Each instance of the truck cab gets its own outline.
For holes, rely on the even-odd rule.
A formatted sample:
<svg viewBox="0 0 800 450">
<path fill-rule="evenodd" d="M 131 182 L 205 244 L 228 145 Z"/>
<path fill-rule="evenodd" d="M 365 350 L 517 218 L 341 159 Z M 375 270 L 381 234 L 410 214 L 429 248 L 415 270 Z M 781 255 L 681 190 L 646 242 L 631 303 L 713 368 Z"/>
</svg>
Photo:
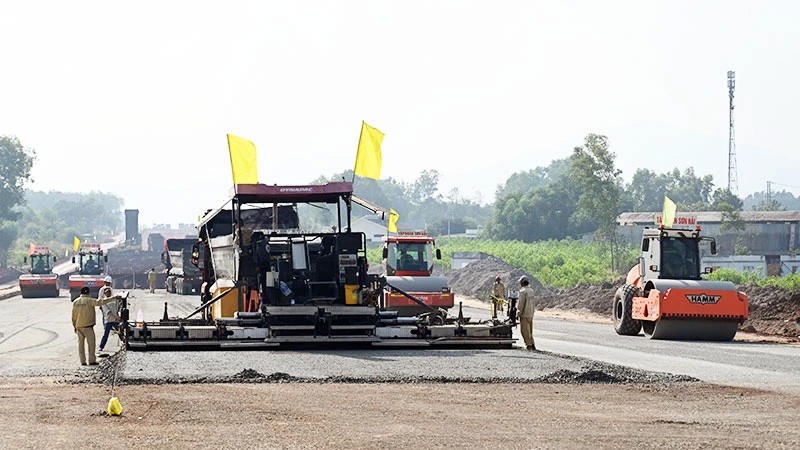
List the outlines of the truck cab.
<svg viewBox="0 0 800 450">
<path fill-rule="evenodd" d="M 432 275 L 434 257 L 441 260 L 441 252 L 438 248 L 434 250 L 435 240 L 424 231 L 399 231 L 397 236 L 390 236 L 385 239 L 383 256 L 386 276 L 428 276 Z"/>
</svg>

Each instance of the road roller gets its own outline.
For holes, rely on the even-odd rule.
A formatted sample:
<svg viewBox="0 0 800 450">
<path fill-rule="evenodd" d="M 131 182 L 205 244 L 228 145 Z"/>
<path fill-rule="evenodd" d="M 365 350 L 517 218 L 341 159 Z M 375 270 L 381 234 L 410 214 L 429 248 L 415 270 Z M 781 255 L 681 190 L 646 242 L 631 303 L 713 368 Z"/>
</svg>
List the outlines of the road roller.
<svg viewBox="0 0 800 450">
<path fill-rule="evenodd" d="M 639 263 L 628 272 L 625 284 L 616 291 L 612 310 L 614 329 L 620 335 L 638 335 L 642 332 L 651 339 L 732 341 L 740 324 L 748 318 L 748 299 L 746 294 L 737 290 L 732 282 L 709 281 L 702 278 L 700 255 L 700 244 L 705 241 L 710 245 L 711 253 L 716 255 L 716 242 L 713 238 L 701 235 L 700 225 L 690 229 L 670 228 L 662 226 L 657 228 L 644 228 Z"/>
</svg>

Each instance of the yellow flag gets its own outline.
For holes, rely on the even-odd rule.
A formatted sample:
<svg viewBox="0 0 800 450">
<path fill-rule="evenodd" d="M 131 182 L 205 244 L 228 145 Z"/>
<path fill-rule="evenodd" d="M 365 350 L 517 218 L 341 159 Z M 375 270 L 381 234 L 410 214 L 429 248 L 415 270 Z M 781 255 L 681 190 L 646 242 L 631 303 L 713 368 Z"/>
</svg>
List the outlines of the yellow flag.
<svg viewBox="0 0 800 450">
<path fill-rule="evenodd" d="M 377 129 L 370 126 L 362 121 L 362 127 L 357 152 L 354 174 L 368 178 L 379 179 L 382 165 L 381 145 L 384 134 Z"/>
<path fill-rule="evenodd" d="M 74 236 L 73 241 L 73 248 L 74 252 L 78 252 L 78 249 L 79 251 L 81 241 L 80 240 L 77 236 Z"/>
<path fill-rule="evenodd" d="M 392 232 L 397 233 L 398 230 L 396 225 L 398 220 L 400 216 L 398 212 L 393 209 L 390 209 L 389 219 L 388 226 L 388 232 Z"/>
<path fill-rule="evenodd" d="M 253 142 L 231 134 L 227 134 L 233 179 L 233 184 L 254 184 L 258 183 L 257 166 L 257 159 L 256 148 Z"/>
<path fill-rule="evenodd" d="M 666 227 L 672 227 L 673 225 L 677 209 L 676 204 L 665 195 L 664 200 L 662 216 L 662 225 Z"/>
</svg>

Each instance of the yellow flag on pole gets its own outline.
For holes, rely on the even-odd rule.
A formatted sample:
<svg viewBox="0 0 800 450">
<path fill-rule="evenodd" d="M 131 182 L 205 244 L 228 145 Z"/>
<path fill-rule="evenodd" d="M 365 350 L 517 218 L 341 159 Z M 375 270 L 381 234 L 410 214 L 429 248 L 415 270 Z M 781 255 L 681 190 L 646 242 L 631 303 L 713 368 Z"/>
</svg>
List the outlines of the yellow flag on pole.
<svg viewBox="0 0 800 450">
<path fill-rule="evenodd" d="M 384 134 L 377 129 L 370 126 L 362 120 L 362 127 L 358 145 L 357 155 L 353 174 L 368 178 L 379 179 L 382 165 L 381 145 Z"/>
<path fill-rule="evenodd" d="M 73 241 L 73 248 L 74 252 L 78 252 L 78 249 L 79 251 L 81 241 L 80 240 L 77 236 L 74 236 Z"/>
<path fill-rule="evenodd" d="M 398 230 L 396 225 L 398 220 L 400 216 L 398 212 L 393 209 L 390 209 L 388 227 L 388 232 L 392 232 L 397 233 Z"/>
<path fill-rule="evenodd" d="M 257 159 L 256 148 L 253 142 L 231 134 L 227 134 L 232 172 L 234 185 L 239 184 L 254 184 L 258 183 L 257 166 Z"/>
<path fill-rule="evenodd" d="M 672 227 L 673 225 L 677 209 L 677 207 L 675 203 L 665 195 L 664 200 L 662 216 L 662 225 L 666 227 Z"/>
</svg>

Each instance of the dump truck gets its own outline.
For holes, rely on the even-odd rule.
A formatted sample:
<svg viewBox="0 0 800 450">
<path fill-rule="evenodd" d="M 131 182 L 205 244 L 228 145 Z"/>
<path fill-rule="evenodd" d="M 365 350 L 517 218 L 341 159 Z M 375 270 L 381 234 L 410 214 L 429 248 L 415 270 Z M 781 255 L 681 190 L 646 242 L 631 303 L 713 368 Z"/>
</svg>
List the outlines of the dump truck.
<svg viewBox="0 0 800 450">
<path fill-rule="evenodd" d="M 167 275 L 165 283 L 167 292 L 185 295 L 190 294 L 199 294 L 203 281 L 201 272 L 198 266 L 192 263 L 192 257 L 193 249 L 198 242 L 198 238 L 188 238 L 184 239 L 165 239 L 161 260 L 167 270 Z"/>
<path fill-rule="evenodd" d="M 20 275 L 19 280 L 20 293 L 23 298 L 42 297 L 59 297 L 58 275 L 53 272 L 53 265 L 56 261 L 56 257 L 52 255 L 48 247 L 44 246 L 36 246 L 32 245 L 29 249 L 29 255 L 25 258 L 25 262 L 30 261 L 30 273 Z"/>
<path fill-rule="evenodd" d="M 739 326 L 748 318 L 748 297 L 731 282 L 709 281 L 702 278 L 700 255 L 700 242 L 709 242 L 711 254 L 716 254 L 716 243 L 713 238 L 702 236 L 700 226 L 690 229 L 669 228 L 663 226 L 656 228 L 644 228 L 639 264 L 630 269 L 624 285 L 616 291 L 613 302 L 613 322 L 615 331 L 621 335 L 638 335 L 640 331 L 652 339 L 697 340 L 729 341 L 733 339 Z"/>
<path fill-rule="evenodd" d="M 104 284 L 104 279 L 106 276 L 106 266 L 107 258 L 99 243 L 81 243 L 77 255 L 72 257 L 72 263 L 78 265 L 78 273 L 69 276 L 68 283 L 71 299 L 75 300 L 80 294 L 81 287 L 90 287 L 90 296 L 97 297 L 99 290 Z"/>
<path fill-rule="evenodd" d="M 410 316 L 426 312 L 429 307 L 448 309 L 454 307 L 454 296 L 449 287 L 448 281 L 445 277 L 433 276 L 433 261 L 441 259 L 441 250 L 435 247 L 435 240 L 424 231 L 411 231 L 399 230 L 397 234 L 384 238 L 383 261 L 387 284 L 386 291 L 383 296 L 383 310 L 397 311 L 406 316 Z M 404 294 L 398 293 L 397 288 L 422 300 L 425 306 L 419 304 Z"/>
<path fill-rule="evenodd" d="M 342 181 L 316 185 L 283 186 L 258 184 L 236 184 L 231 198 L 218 208 L 206 212 L 198 227 L 200 239 L 192 256 L 203 276 L 201 303 L 195 311 L 183 317 L 171 317 L 165 307 L 164 317 L 157 321 L 138 320 L 131 322 L 127 303 L 122 304 L 122 336 L 128 349 L 166 349 L 192 347 L 230 348 L 271 348 L 297 344 L 363 346 L 411 346 L 415 347 L 468 346 L 510 347 L 514 342 L 511 323 L 496 320 L 474 321 L 460 313 L 456 318 L 439 308 L 429 307 L 424 314 L 404 318 L 395 311 L 382 311 L 380 305 L 388 284 L 385 276 L 367 273 L 366 235 L 351 230 L 353 183 Z M 331 224 L 321 224 L 318 232 L 301 225 L 297 207 L 304 203 L 330 211 Z M 408 297 L 422 306 L 423 301 L 408 292 Z"/>
</svg>

